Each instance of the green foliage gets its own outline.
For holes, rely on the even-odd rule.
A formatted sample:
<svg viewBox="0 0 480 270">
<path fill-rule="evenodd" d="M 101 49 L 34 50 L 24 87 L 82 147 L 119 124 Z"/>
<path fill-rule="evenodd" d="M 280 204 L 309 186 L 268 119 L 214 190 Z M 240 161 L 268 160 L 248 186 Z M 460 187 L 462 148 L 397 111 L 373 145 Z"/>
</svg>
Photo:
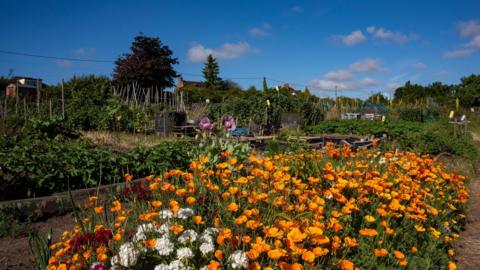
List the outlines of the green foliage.
<svg viewBox="0 0 480 270">
<path fill-rule="evenodd" d="M 469 107 L 474 106 L 480 106 L 480 75 L 475 75 L 473 74 L 469 76 L 461 78 L 461 83 L 456 89 L 456 95 L 460 100 L 461 105 Z"/>
<path fill-rule="evenodd" d="M 46 237 L 41 236 L 38 232 L 31 232 L 28 239 L 30 248 L 32 253 L 36 259 L 37 269 L 41 270 L 47 268 L 49 259 L 51 255 L 50 245 L 52 244 L 52 230 L 51 227 Z"/>
<path fill-rule="evenodd" d="M 0 200 L 14 199 L 49 195 L 53 193 L 67 191 L 69 182 L 71 189 L 94 187 L 100 183 L 105 184 L 113 183 L 120 180 L 123 174 L 128 172 L 136 177 L 141 177 L 155 173 L 159 174 L 165 169 L 177 167 L 186 168 L 190 160 L 188 154 L 193 145 L 185 141 L 165 142 L 150 148 L 137 148 L 127 152 L 121 152 L 99 148 L 86 140 L 68 140 L 58 137 L 51 139 L 47 137 L 31 136 L 19 136 L 15 137 L 0 137 L 0 187 Z"/>
<path fill-rule="evenodd" d="M 104 109 L 111 94 L 111 81 L 106 77 L 100 77 L 93 75 L 76 77 L 65 83 L 65 90 L 66 96 L 70 97 L 68 102 L 66 104 L 66 115 L 69 125 L 78 130 L 93 130 L 100 129 L 101 125 L 104 121 L 105 113 Z"/>
<path fill-rule="evenodd" d="M 0 238 L 6 237 L 10 236 L 13 237 L 16 235 L 25 228 L 25 224 L 22 222 L 12 214 L 10 212 L 4 211 L 2 208 L 0 211 Z"/>
<path fill-rule="evenodd" d="M 35 118 L 29 119 L 25 125 L 22 129 L 20 133 L 23 136 L 34 136 L 42 138 L 47 138 L 52 139 L 58 136 L 65 138 L 75 139 L 80 136 L 78 132 L 68 125 L 68 122 L 59 117 L 56 117 L 51 119 L 47 118 Z"/>
<path fill-rule="evenodd" d="M 240 126 L 247 126 L 251 120 L 257 124 L 265 124 L 277 127 L 281 125 L 281 112 L 300 112 L 302 116 L 303 125 L 312 125 L 320 122 L 323 118 L 323 109 L 320 104 L 311 100 L 308 96 L 304 95 L 295 96 L 287 92 L 268 91 L 265 95 L 257 91 L 257 93 L 251 93 L 242 97 L 233 97 L 226 99 L 221 103 L 213 104 L 209 107 L 208 116 L 213 119 L 217 119 L 226 114 L 230 114 L 235 117 Z M 270 106 L 265 105 L 268 99 L 270 102 Z"/>
<path fill-rule="evenodd" d="M 136 36 L 130 48 L 131 52 L 125 54 L 116 61 L 113 77 L 115 82 L 118 84 L 126 85 L 135 83 L 144 88 L 151 87 L 157 87 L 163 89 L 174 86 L 174 78 L 179 76 L 173 68 L 174 65 L 179 63 L 177 58 L 173 58 L 173 53 L 167 46 L 162 43 L 158 37 L 149 37 L 141 34 Z"/>
<path fill-rule="evenodd" d="M 436 121 L 439 117 L 439 112 L 433 109 L 415 108 L 404 108 L 406 109 L 401 109 L 399 112 L 399 119 L 402 120 L 406 121 L 423 122 L 431 122 Z"/>
<path fill-rule="evenodd" d="M 219 66 L 215 58 L 210 54 L 209 54 L 207 58 L 207 60 L 202 71 L 206 84 L 208 88 L 214 88 L 218 86 L 219 86 L 222 81 L 222 80 L 219 76 Z"/>
<path fill-rule="evenodd" d="M 367 98 L 366 102 L 376 104 L 384 104 L 384 105 L 388 104 L 388 100 L 382 93 L 378 92 L 379 93 L 376 93 Z"/>
<path fill-rule="evenodd" d="M 362 135 L 381 134 L 387 134 L 389 142 L 388 147 L 412 150 L 417 152 L 433 154 L 448 153 L 468 158 L 477 159 L 477 151 L 470 137 L 466 134 L 462 136 L 454 136 L 452 127 L 448 123 L 440 121 L 430 124 L 423 124 L 418 122 L 396 121 L 379 122 L 375 121 L 345 120 L 333 120 L 323 122 L 319 125 L 306 127 L 306 131 L 310 133 L 333 133 Z"/>
<path fill-rule="evenodd" d="M 425 86 L 413 84 L 409 81 L 406 82 L 404 86 L 397 88 L 394 95 L 396 101 L 406 103 L 416 103 L 423 102 L 429 98 L 434 100 L 438 104 L 451 106 L 455 103 L 455 99 L 458 98 L 462 106 L 469 107 L 480 106 L 480 75 L 471 74 L 470 76 L 461 78 L 460 84 L 454 85 L 446 85 L 439 82 L 435 82 L 429 85 Z"/>
</svg>

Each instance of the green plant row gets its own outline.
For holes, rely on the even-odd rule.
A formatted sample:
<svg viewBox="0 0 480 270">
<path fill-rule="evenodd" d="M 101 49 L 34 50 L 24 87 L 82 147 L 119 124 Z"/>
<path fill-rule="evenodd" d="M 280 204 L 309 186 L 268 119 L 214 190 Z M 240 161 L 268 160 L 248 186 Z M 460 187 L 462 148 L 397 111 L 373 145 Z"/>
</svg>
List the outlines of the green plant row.
<svg viewBox="0 0 480 270">
<path fill-rule="evenodd" d="M 120 181 L 123 175 L 127 173 L 135 177 L 139 177 L 151 174 L 158 174 L 167 169 L 176 167 L 185 168 L 189 162 L 188 152 L 192 149 L 193 143 L 185 141 L 179 141 L 165 142 L 153 147 L 139 147 L 127 152 L 123 152 L 99 148 L 89 141 L 82 139 L 67 139 L 58 136 L 54 138 L 35 136 L 18 136 L 16 137 L 0 137 L 0 200 L 7 200 L 52 195 L 53 193 L 67 191 L 69 181 L 71 189 L 76 189 L 94 187 L 99 184 L 108 184 Z"/>
<path fill-rule="evenodd" d="M 472 159 L 477 158 L 477 151 L 469 134 L 468 133 L 460 134 L 460 130 L 455 136 L 452 126 L 446 122 L 440 121 L 428 124 L 418 122 L 400 121 L 388 121 L 384 122 L 374 121 L 348 120 L 333 120 L 326 121 L 314 126 L 309 126 L 305 128 L 306 132 L 311 133 L 332 133 L 349 134 L 364 135 L 387 134 L 389 143 L 388 147 L 399 148 L 405 150 L 412 150 L 421 153 L 435 154 L 446 153 L 452 154 Z"/>
</svg>

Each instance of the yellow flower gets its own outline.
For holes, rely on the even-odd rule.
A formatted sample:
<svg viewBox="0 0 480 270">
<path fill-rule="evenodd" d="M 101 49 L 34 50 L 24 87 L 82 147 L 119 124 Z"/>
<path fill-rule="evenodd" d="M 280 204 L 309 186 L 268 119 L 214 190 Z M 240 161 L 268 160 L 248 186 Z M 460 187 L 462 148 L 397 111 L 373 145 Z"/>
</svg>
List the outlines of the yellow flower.
<svg viewBox="0 0 480 270">
<path fill-rule="evenodd" d="M 372 223 L 376 221 L 376 219 L 372 216 L 370 215 L 365 216 L 364 218 L 367 222 Z"/>
</svg>

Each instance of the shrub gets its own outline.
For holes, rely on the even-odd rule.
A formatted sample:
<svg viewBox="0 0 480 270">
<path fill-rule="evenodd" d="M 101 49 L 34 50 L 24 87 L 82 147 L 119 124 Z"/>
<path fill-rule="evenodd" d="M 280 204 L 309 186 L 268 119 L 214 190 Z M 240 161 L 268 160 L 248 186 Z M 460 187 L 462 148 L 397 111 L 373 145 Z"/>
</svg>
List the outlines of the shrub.
<svg viewBox="0 0 480 270">
<path fill-rule="evenodd" d="M 326 121 L 314 126 L 308 126 L 305 130 L 310 133 L 333 133 L 362 135 L 383 134 L 387 134 L 389 143 L 387 147 L 413 150 L 421 153 L 438 154 L 444 152 L 473 159 L 477 158 L 477 151 L 470 136 L 466 134 L 463 136 L 454 136 L 452 128 L 447 122 L 439 121 L 429 124 L 405 121 L 388 121 L 384 122 L 374 121 L 346 120 L 333 120 Z"/>
</svg>

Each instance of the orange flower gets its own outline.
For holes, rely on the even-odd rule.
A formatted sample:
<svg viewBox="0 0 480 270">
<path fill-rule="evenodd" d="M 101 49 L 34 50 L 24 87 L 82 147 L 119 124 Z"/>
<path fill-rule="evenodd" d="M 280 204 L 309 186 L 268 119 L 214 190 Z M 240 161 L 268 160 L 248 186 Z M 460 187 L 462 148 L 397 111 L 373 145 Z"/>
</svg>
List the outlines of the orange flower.
<svg viewBox="0 0 480 270">
<path fill-rule="evenodd" d="M 213 260 L 212 259 L 207 267 L 208 270 L 220 270 L 221 268 L 221 266 L 219 262 Z"/>
<path fill-rule="evenodd" d="M 403 260 L 405 257 L 405 255 L 401 252 L 397 250 L 393 251 L 393 253 L 396 259 L 401 260 Z"/>
<path fill-rule="evenodd" d="M 152 201 L 151 203 L 152 207 L 157 208 L 162 206 L 162 202 L 160 201 Z"/>
<path fill-rule="evenodd" d="M 361 236 L 365 236 L 372 237 L 378 235 L 378 232 L 374 229 L 362 229 L 358 231 Z"/>
<path fill-rule="evenodd" d="M 104 209 L 103 207 L 99 206 L 100 207 L 95 207 L 94 210 L 96 214 L 99 214 L 103 213 Z"/>
<path fill-rule="evenodd" d="M 341 269 L 344 270 L 352 270 L 354 269 L 354 265 L 353 262 L 352 262 L 348 260 L 344 259 L 339 262 L 339 264 Z"/>
<path fill-rule="evenodd" d="M 383 257 L 387 255 L 388 255 L 388 251 L 387 250 L 382 248 L 383 249 L 374 249 L 374 255 L 377 257 Z"/>
<path fill-rule="evenodd" d="M 112 213 L 113 212 L 120 212 L 122 210 L 122 206 L 120 202 L 120 201 L 117 200 L 113 202 L 114 207 L 113 207 L 110 209 Z"/>
<path fill-rule="evenodd" d="M 223 258 L 223 252 L 220 250 L 216 250 L 214 255 L 216 259 L 220 260 L 220 262 Z"/>
<path fill-rule="evenodd" d="M 189 197 L 186 199 L 186 203 L 189 205 L 193 205 L 196 201 L 197 200 L 193 197 Z"/>
<path fill-rule="evenodd" d="M 183 225 L 179 224 L 180 225 L 174 225 L 170 227 L 170 230 L 176 235 L 177 235 L 184 231 L 184 229 Z"/>
<path fill-rule="evenodd" d="M 287 239 L 294 243 L 303 241 L 307 236 L 307 235 L 303 233 L 297 228 L 293 228 L 287 235 Z"/>
<path fill-rule="evenodd" d="M 230 203 L 227 207 L 227 210 L 231 212 L 235 212 L 239 210 L 239 208 L 238 204 L 237 204 L 234 202 Z"/>
<path fill-rule="evenodd" d="M 315 255 L 314 253 L 310 251 L 307 251 L 302 254 L 302 259 L 308 263 L 313 263 L 315 259 Z"/>
<path fill-rule="evenodd" d="M 206 222 L 202 221 L 202 217 L 197 215 L 196 217 L 195 215 L 193 219 L 195 224 L 200 225 L 205 223 Z"/>
<path fill-rule="evenodd" d="M 145 246 L 146 247 L 151 249 L 155 248 L 156 244 L 156 239 L 146 239 L 148 240 L 144 240 L 143 242 Z"/>
<path fill-rule="evenodd" d="M 277 260 L 287 255 L 287 251 L 283 249 L 275 249 L 268 251 L 268 253 L 267 254 L 269 258 L 273 260 Z"/>
</svg>

